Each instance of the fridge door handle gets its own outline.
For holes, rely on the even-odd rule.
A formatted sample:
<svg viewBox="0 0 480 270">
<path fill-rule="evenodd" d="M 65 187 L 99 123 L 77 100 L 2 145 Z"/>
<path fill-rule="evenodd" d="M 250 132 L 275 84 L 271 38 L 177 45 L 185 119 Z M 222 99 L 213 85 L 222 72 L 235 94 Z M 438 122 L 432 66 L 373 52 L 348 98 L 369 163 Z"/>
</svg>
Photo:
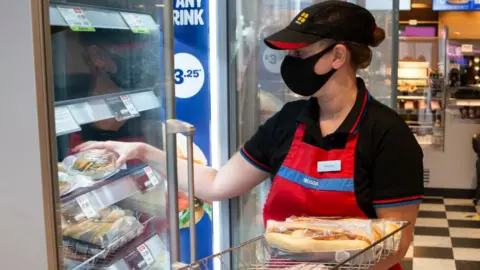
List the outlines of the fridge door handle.
<svg viewBox="0 0 480 270">
<path fill-rule="evenodd" d="M 196 257 L 197 250 L 196 249 L 196 221 L 195 206 L 194 183 L 194 165 L 193 138 L 196 132 L 196 128 L 192 125 L 188 123 L 181 121 L 177 119 L 168 119 L 167 122 L 167 135 L 174 136 L 178 134 L 184 134 L 187 138 L 187 167 L 188 189 L 189 214 L 190 240 L 190 259 L 192 264 L 197 260 Z M 177 202 L 173 203 L 171 202 L 168 204 L 176 209 L 170 209 L 170 215 L 176 214 L 176 216 L 169 216 L 170 219 L 174 218 L 178 218 L 178 209 Z M 178 237 L 180 234 L 172 234 Z M 176 171 L 174 175 L 178 177 Z M 175 182 L 179 179 L 174 179 Z M 176 159 L 176 152 L 174 154 Z M 175 170 L 178 168 L 174 168 Z"/>
</svg>

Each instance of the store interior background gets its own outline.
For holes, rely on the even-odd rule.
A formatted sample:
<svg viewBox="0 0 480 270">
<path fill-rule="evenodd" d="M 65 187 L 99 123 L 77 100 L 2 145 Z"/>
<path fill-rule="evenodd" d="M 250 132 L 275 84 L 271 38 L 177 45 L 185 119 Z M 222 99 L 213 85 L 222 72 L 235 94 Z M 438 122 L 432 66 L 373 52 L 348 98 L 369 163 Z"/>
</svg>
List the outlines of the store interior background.
<svg viewBox="0 0 480 270">
<path fill-rule="evenodd" d="M 359 71 L 359 76 L 365 79 L 370 91 L 375 98 L 397 110 L 408 122 L 424 151 L 425 180 L 426 194 L 432 196 L 443 196 L 465 198 L 473 198 L 477 187 L 476 170 L 477 157 L 472 147 L 472 137 L 480 131 L 480 119 L 475 114 L 480 103 L 471 95 L 455 98 L 455 92 L 460 89 L 477 94 L 475 85 L 479 83 L 480 49 L 480 11 L 434 11 L 432 0 L 399 0 L 399 25 L 391 25 L 395 20 L 391 1 L 378 0 L 350 1 L 361 5 L 372 11 L 378 25 L 386 30 L 387 37 L 383 44 L 375 49 L 371 66 L 366 70 Z M 312 1 L 260 1 L 253 6 L 247 1 L 236 1 L 236 28 L 237 36 L 234 44 L 237 54 L 235 59 L 237 65 L 235 77 L 237 84 L 237 89 L 241 96 L 237 102 L 239 119 L 258 119 L 258 120 L 239 121 L 237 139 L 239 145 L 247 140 L 261 123 L 285 102 L 298 98 L 285 88 L 278 73 L 275 73 L 276 64 L 281 61 L 265 61 L 265 59 L 276 59 L 282 57 L 268 50 L 261 42 L 261 38 L 274 31 L 280 25 L 286 25 L 297 12 Z M 255 190 L 239 199 L 239 204 L 242 211 L 237 215 L 240 226 L 237 242 L 244 241 L 262 232 L 261 219 L 262 206 L 267 194 L 269 182 L 267 181 Z M 450 83 L 450 73 L 452 68 L 456 68 L 463 74 L 456 84 Z M 399 91 L 403 82 L 415 85 L 416 91 Z M 257 94 L 258 89 L 259 103 L 250 102 L 253 95 Z M 258 15 L 266 12 L 272 15 L 267 18 Z M 392 32 L 396 27 L 400 31 L 397 37 Z M 432 81 L 437 81 L 441 85 L 431 86 Z M 399 51 L 398 55 L 392 55 L 392 51 Z M 276 101 L 272 102 L 271 96 L 276 96 Z M 257 114 L 259 109 L 261 115 L 259 120 Z M 462 112 L 467 112 L 467 115 L 462 117 Z M 401 42 L 392 42 L 398 38 Z M 248 54 L 259 57 L 247 57 Z M 473 117 L 468 116 L 470 110 Z"/>
<path fill-rule="evenodd" d="M 422 33 L 434 34 L 438 38 L 441 34 L 442 29 L 447 28 L 448 48 L 447 46 L 448 64 L 447 69 L 449 73 L 452 68 L 460 67 L 461 72 L 467 73 L 460 86 L 473 85 L 478 84 L 478 61 L 480 45 L 480 11 L 432 11 L 432 1 L 425 1 L 413 0 L 411 4 L 411 10 L 400 11 L 400 26 L 402 39 L 407 40 L 411 39 L 413 42 L 400 42 L 399 60 L 412 53 L 412 43 L 417 57 L 421 55 L 427 56 L 432 55 L 431 59 L 435 59 L 436 47 L 421 41 Z M 444 132 L 444 147 L 443 151 L 426 147 L 424 151 L 424 164 L 429 176 L 426 183 L 426 187 L 431 188 L 456 189 L 462 190 L 459 195 L 468 196 L 473 197 L 472 190 L 476 188 L 476 173 L 475 164 L 477 157 L 472 148 L 472 136 L 480 131 L 480 120 L 476 119 L 465 119 L 461 117 L 460 110 L 465 106 L 458 106 L 466 103 L 455 99 L 451 96 L 456 91 L 455 87 L 446 87 L 447 92 L 445 108 Z M 475 110 L 475 102 L 468 102 Z M 418 31 L 412 31 L 413 28 L 421 29 Z M 428 32 L 430 28 L 437 31 Z"/>
</svg>

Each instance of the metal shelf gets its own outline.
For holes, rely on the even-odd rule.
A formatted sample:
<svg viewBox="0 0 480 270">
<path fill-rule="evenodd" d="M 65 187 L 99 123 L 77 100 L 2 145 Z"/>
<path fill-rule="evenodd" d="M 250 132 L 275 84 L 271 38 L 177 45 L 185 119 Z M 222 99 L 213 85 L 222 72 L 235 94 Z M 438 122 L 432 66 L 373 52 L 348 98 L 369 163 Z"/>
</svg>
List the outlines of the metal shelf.
<svg viewBox="0 0 480 270">
<path fill-rule="evenodd" d="M 443 98 L 437 97 L 432 97 L 420 96 L 400 95 L 396 97 L 398 98 L 396 99 L 407 100 L 440 100 Z"/>
<path fill-rule="evenodd" d="M 451 105 L 456 106 L 463 106 L 476 107 L 480 106 L 480 99 L 450 99 L 449 101 Z"/>
<path fill-rule="evenodd" d="M 396 110 L 398 114 L 410 114 L 424 116 L 432 116 L 436 114 L 436 110 L 424 109 L 400 109 L 396 108 L 398 109 Z"/>
<path fill-rule="evenodd" d="M 90 212 L 97 213 L 101 210 L 117 203 L 140 192 L 146 192 L 155 187 L 150 181 L 144 170 L 147 166 L 145 165 L 139 165 L 128 169 L 121 171 L 116 175 L 109 179 L 101 181 L 90 187 L 86 188 L 80 188 L 65 196 L 60 199 L 62 216 L 66 219 L 77 218 L 77 217 L 86 216 L 85 209 L 81 208 L 78 202 L 78 198 L 88 202 Z"/>
<path fill-rule="evenodd" d="M 121 11 L 117 10 L 102 8 L 87 6 L 77 5 L 73 5 L 57 4 L 55 3 L 50 5 L 49 9 L 50 11 L 50 24 L 53 26 L 58 26 L 67 27 L 69 26 L 56 7 L 69 8 L 81 8 L 84 14 L 90 22 L 94 28 L 103 29 L 107 29 L 128 30 L 132 29 L 127 25 L 121 14 Z M 145 28 L 149 30 L 154 31 L 160 29 L 151 16 L 147 14 L 135 13 L 134 14 L 141 18 Z"/>
<path fill-rule="evenodd" d="M 421 81 L 425 80 L 429 80 L 431 78 L 426 77 L 424 78 L 398 78 L 399 81 L 415 80 L 423 80 Z"/>
<path fill-rule="evenodd" d="M 107 119 L 115 118 L 105 101 L 106 98 L 121 96 L 128 96 L 136 109 L 139 112 L 150 110 L 161 106 L 160 102 L 157 96 L 154 94 L 153 89 L 140 89 L 135 91 L 123 92 L 72 100 L 57 102 L 55 103 L 56 123 L 56 135 L 59 136 L 75 132 L 80 130 L 79 125 L 82 125 Z"/>
<path fill-rule="evenodd" d="M 93 257 L 88 260 L 78 264 L 72 270 L 98 269 L 107 270 L 128 270 L 132 269 L 132 266 L 137 266 L 142 263 L 146 266 L 154 266 L 162 267 L 158 269 L 168 269 L 169 262 L 168 258 L 169 258 L 168 252 L 159 235 L 155 233 L 154 234 L 147 232 L 151 231 L 153 221 L 148 224 L 147 228 L 145 228 L 145 233 L 123 247 L 119 250 L 108 255 L 106 259 L 100 259 L 97 257 Z M 154 262 L 147 263 L 138 250 L 141 245 L 147 248 Z"/>
</svg>

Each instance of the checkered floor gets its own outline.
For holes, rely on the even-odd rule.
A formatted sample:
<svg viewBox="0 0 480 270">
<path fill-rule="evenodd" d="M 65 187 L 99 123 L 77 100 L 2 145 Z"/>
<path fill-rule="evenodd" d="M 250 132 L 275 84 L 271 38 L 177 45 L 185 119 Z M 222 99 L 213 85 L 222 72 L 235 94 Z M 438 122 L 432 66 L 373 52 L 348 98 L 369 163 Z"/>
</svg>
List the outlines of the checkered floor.
<svg viewBox="0 0 480 270">
<path fill-rule="evenodd" d="M 467 216 L 476 214 L 476 209 L 472 200 L 435 198 L 426 198 L 421 206 L 419 216 L 415 229 L 414 243 L 409 250 L 407 256 L 402 264 L 405 270 L 480 270 L 480 219 Z"/>
</svg>

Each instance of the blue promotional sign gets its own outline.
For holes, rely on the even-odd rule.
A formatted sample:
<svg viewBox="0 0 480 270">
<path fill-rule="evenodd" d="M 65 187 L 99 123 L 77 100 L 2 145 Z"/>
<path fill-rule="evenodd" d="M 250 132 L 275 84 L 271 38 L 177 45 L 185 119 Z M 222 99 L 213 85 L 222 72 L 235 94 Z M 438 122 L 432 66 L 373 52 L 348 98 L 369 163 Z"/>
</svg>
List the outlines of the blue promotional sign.
<svg viewBox="0 0 480 270">
<path fill-rule="evenodd" d="M 209 164 L 211 163 L 210 148 L 210 117 L 211 113 L 209 79 L 209 33 L 208 0 L 176 0 L 174 3 L 174 11 L 173 16 L 174 20 L 175 52 L 175 73 L 177 118 L 192 124 L 196 127 L 197 131 L 194 140 L 195 143 L 202 152 Z"/>
<path fill-rule="evenodd" d="M 193 124 L 196 128 L 196 133 L 194 139 L 194 160 L 205 165 L 211 165 L 210 140 L 210 126 L 211 112 L 209 80 L 209 27 L 208 0 L 175 0 L 173 13 L 174 27 L 174 57 L 175 65 L 174 69 L 176 98 L 176 115 L 177 119 Z M 213 255 L 213 228 L 211 216 L 205 210 L 202 214 L 200 220 L 196 225 L 197 233 L 197 260 Z M 180 232 L 181 252 L 180 256 L 183 263 L 190 263 L 189 228 L 182 226 Z M 177 137 L 177 145 L 187 145 L 184 137 Z M 178 214 L 188 220 L 189 212 L 182 211 Z M 160 23 L 162 20 L 162 10 L 160 9 L 158 15 Z M 160 33 L 160 43 L 163 44 L 163 33 Z M 163 50 L 160 50 L 160 57 L 163 64 Z M 207 268 L 212 270 L 213 266 L 209 262 Z M 161 80 L 164 80 L 163 74 L 160 74 Z M 200 268 L 205 270 L 205 265 Z"/>
<path fill-rule="evenodd" d="M 432 10 L 436 11 L 471 11 L 480 10 L 480 0 L 433 0 Z"/>
<path fill-rule="evenodd" d="M 174 70 L 176 98 L 176 118 L 192 124 L 196 127 L 196 133 L 194 139 L 194 155 L 195 161 L 207 165 L 211 165 L 210 140 L 210 126 L 211 112 L 209 80 L 209 27 L 208 0 L 175 0 L 173 13 L 174 27 L 174 57 L 175 65 Z M 213 229 L 211 217 L 204 212 L 200 222 L 196 224 L 197 236 L 197 260 L 210 256 L 213 252 Z M 190 263 L 189 228 L 180 229 L 181 256 L 182 263 Z M 209 269 L 213 267 L 210 262 Z"/>
</svg>

